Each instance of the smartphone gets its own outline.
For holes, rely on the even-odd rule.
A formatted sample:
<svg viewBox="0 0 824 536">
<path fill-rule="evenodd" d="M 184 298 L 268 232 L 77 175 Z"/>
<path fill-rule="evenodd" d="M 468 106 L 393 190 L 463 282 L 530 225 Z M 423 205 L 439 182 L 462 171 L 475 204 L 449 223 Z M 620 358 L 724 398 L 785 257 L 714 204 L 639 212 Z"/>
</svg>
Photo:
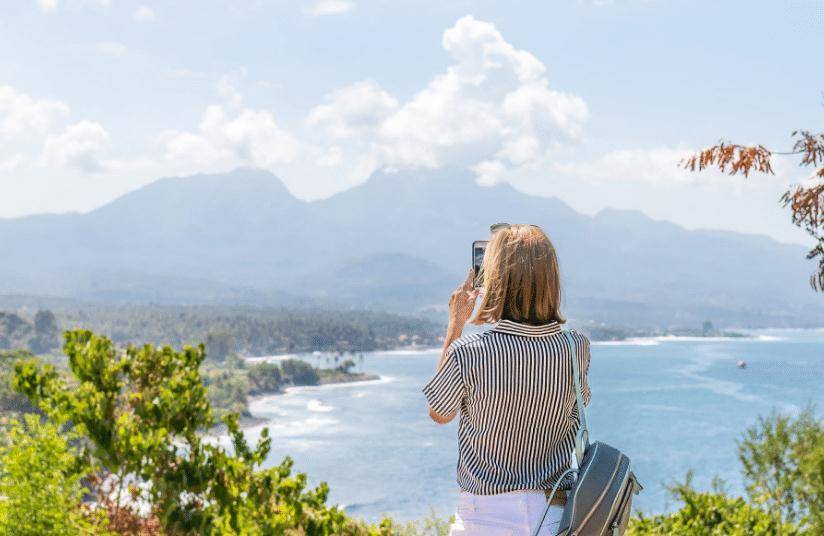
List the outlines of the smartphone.
<svg viewBox="0 0 824 536">
<path fill-rule="evenodd" d="M 474 276 L 473 283 L 474 288 L 480 288 L 482 285 L 482 281 L 480 276 L 480 272 L 484 256 L 488 243 L 488 241 L 475 241 L 472 245 L 472 263 Z"/>
</svg>

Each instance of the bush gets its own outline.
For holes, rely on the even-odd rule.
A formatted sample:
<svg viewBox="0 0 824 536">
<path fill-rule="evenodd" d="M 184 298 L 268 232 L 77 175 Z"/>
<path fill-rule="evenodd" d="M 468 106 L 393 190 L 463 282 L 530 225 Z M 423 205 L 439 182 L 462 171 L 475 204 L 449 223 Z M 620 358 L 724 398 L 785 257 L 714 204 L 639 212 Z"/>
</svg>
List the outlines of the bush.
<svg viewBox="0 0 824 536">
<path fill-rule="evenodd" d="M 297 385 L 317 385 L 319 382 L 319 377 L 317 371 L 309 364 L 303 361 L 295 359 L 289 359 L 282 361 L 281 366 L 282 373 L 285 381 Z"/>
<path fill-rule="evenodd" d="M 672 535 L 677 534 L 700 536 L 745 536 L 775 534 L 790 536 L 799 533 L 792 525 L 783 525 L 779 531 L 779 522 L 767 511 L 755 505 L 748 504 L 742 497 L 730 497 L 718 486 L 711 492 L 696 491 L 691 484 L 691 474 L 685 482 L 670 487 L 670 491 L 676 499 L 683 503 L 682 508 L 671 514 L 665 514 L 648 517 L 640 514 L 632 520 L 627 533 L 632 536 Z"/>
<path fill-rule="evenodd" d="M 691 487 L 691 474 L 684 483 L 670 487 L 671 493 L 685 505 L 675 513 L 648 517 L 641 515 L 633 519 L 629 533 L 639 535 L 670 534 L 721 535 L 776 534 L 781 535 L 824 535 L 824 422 L 816 418 L 812 408 L 808 408 L 795 417 L 775 413 L 762 418 L 745 432 L 738 446 L 743 475 L 750 502 L 740 498 L 729 497 L 717 482 L 712 492 L 698 492 Z"/>
<path fill-rule="evenodd" d="M 747 430 L 739 444 L 739 457 L 750 498 L 755 504 L 762 505 L 769 510 L 776 519 L 798 524 L 801 528 L 815 534 L 824 534 L 824 422 L 816 418 L 812 408 L 807 408 L 796 417 L 774 413 L 767 417 L 760 418 L 758 423 Z"/>
<path fill-rule="evenodd" d="M 81 479 L 87 469 L 78 459 L 77 454 L 70 448 L 68 437 L 59 434 L 56 425 L 41 422 L 38 416 L 26 415 L 24 422 L 13 420 L 0 448 L 0 496 L 4 497 L 0 502 L 0 533 L 7 535 L 69 535 L 99 533 L 105 532 L 92 522 L 93 518 L 81 504 L 83 490 Z M 105 525 L 105 520 L 98 518 L 98 522 Z"/>
<path fill-rule="evenodd" d="M 384 530 L 349 519 L 339 508 L 326 505 L 328 489 L 325 483 L 307 491 L 305 474 L 292 474 L 292 461 L 287 458 L 278 466 L 263 468 L 272 443 L 265 428 L 257 445 L 249 446 L 239 428 L 236 413 L 224 416 L 232 448 L 204 439 L 203 432 L 214 424 L 211 407 L 199 371 L 205 355 L 203 346 L 176 351 L 169 347 L 128 347 L 125 351 L 117 350 L 109 339 L 84 331 L 67 332 L 65 348 L 74 382 L 66 382 L 52 367 L 33 360 L 16 363 L 14 387 L 27 395 L 55 424 L 72 423 L 81 437 L 82 450 L 76 458 L 87 460 L 96 475 L 88 481 L 102 504 L 109 505 L 111 529 L 120 532 L 128 530 L 141 515 L 133 504 L 149 504 L 151 521 L 155 519 L 164 532 L 178 534 L 209 534 L 279 535 L 286 534 L 327 535 L 389 534 Z M 39 483 L 20 473 L 28 487 Z M 148 486 L 128 486 L 127 482 L 147 482 Z M 71 495 L 68 504 L 79 499 Z"/>
<path fill-rule="evenodd" d="M 18 393 L 13 389 L 12 381 L 14 376 L 13 371 L 14 364 L 19 360 L 32 359 L 34 356 L 29 352 L 25 350 L 0 350 L 0 412 L 14 414 L 29 413 L 35 411 L 33 407 L 25 396 Z"/>
<path fill-rule="evenodd" d="M 283 380 L 280 367 L 276 364 L 268 363 L 261 363 L 249 368 L 248 379 L 249 377 L 249 394 L 253 395 L 257 394 L 279 392 Z"/>
</svg>

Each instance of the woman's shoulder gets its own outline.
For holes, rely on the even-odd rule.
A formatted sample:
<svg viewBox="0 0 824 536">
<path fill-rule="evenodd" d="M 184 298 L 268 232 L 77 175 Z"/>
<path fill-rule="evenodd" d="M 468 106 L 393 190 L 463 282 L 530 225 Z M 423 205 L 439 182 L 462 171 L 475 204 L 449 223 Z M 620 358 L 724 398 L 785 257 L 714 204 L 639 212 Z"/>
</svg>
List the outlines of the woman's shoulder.
<svg viewBox="0 0 824 536">
<path fill-rule="evenodd" d="M 482 332 L 463 335 L 450 344 L 447 350 L 449 352 L 460 353 L 485 348 L 486 344 L 486 340 L 488 332 Z"/>
</svg>

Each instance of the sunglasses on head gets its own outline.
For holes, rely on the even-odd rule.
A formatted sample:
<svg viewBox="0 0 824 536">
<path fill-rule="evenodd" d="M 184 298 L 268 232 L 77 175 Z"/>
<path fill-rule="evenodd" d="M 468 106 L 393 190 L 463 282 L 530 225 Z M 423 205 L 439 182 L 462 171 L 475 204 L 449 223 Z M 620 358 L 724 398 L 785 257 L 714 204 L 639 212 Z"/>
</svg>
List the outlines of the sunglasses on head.
<svg viewBox="0 0 824 536">
<path fill-rule="evenodd" d="M 490 233 L 493 234 L 498 231 L 512 227 L 512 224 L 506 223 L 500 222 L 502 223 L 497 223 L 490 226 Z M 526 224 L 532 227 L 539 228 L 537 225 L 531 224 Z"/>
</svg>

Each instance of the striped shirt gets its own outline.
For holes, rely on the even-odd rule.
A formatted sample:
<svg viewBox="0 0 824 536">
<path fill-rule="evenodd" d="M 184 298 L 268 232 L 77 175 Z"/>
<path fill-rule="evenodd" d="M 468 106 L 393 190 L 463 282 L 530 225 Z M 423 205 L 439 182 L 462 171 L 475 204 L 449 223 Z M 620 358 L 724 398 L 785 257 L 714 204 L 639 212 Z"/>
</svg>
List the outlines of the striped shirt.
<svg viewBox="0 0 824 536">
<path fill-rule="evenodd" d="M 487 495 L 519 490 L 549 490 L 569 467 L 579 424 L 573 380 L 570 345 L 557 322 L 537 326 L 501 320 L 486 332 L 460 337 L 448 347 L 443 365 L 423 390 L 433 411 L 442 416 L 449 416 L 459 409 L 457 481 L 461 489 L 476 494 Z M 588 339 L 574 330 L 584 403 L 588 405 L 591 395 L 587 379 L 590 356 Z M 573 479 L 561 483 L 561 489 L 569 489 Z"/>
</svg>

